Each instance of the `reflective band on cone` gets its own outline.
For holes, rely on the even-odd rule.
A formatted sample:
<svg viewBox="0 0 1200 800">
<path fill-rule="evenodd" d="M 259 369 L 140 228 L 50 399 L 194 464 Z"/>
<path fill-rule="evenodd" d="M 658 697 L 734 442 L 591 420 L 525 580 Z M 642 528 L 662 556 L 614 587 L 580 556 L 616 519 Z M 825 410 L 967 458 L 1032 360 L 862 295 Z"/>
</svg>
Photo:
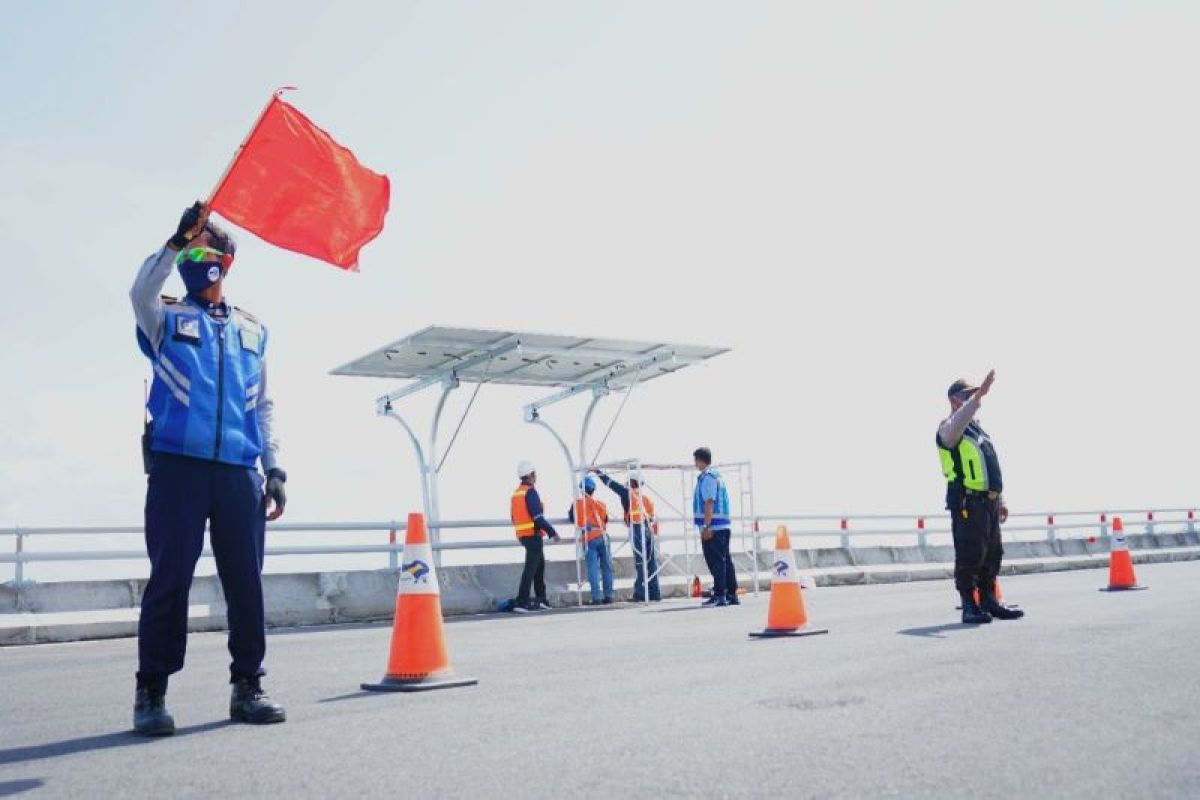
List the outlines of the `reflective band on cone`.
<svg viewBox="0 0 1200 800">
<path fill-rule="evenodd" d="M 376 691 L 420 691 L 478 684 L 478 679 L 456 676 L 451 668 L 444 637 L 439 587 L 423 515 L 414 513 L 409 515 L 397 593 L 388 667 L 384 678 L 377 684 L 361 684 L 361 689 Z"/>
<path fill-rule="evenodd" d="M 1110 548 L 1110 576 L 1109 585 L 1100 591 L 1123 591 L 1148 589 L 1147 586 L 1138 586 L 1133 566 L 1132 558 L 1128 548 L 1121 517 L 1113 517 L 1112 536 Z"/>
<path fill-rule="evenodd" d="M 750 633 L 750 637 L 763 638 L 808 636 L 828 633 L 828 629 L 811 628 L 807 626 L 808 619 L 803 598 L 800 580 L 786 526 L 778 526 L 772 570 L 772 581 L 767 626 L 763 631 Z"/>
</svg>

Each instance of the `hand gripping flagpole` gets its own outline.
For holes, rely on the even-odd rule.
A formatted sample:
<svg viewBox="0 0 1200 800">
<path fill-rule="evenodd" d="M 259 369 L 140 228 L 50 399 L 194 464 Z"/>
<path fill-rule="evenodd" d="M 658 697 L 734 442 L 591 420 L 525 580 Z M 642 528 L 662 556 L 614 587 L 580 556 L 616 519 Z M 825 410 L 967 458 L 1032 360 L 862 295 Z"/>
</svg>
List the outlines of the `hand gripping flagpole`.
<svg viewBox="0 0 1200 800">
<path fill-rule="evenodd" d="M 209 208 L 215 197 L 221 189 L 266 115 L 274 103 L 287 91 L 294 91 L 298 87 L 290 86 L 284 86 L 275 90 L 269 100 L 265 105 L 241 143 L 236 150 L 231 159 L 204 203 L 205 208 Z"/>
</svg>

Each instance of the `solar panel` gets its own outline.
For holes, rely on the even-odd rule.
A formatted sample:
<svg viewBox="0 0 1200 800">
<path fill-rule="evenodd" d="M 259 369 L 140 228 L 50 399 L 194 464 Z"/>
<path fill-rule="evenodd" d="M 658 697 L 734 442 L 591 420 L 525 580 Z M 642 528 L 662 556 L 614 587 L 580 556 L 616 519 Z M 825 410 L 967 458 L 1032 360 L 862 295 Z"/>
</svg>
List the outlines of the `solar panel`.
<svg viewBox="0 0 1200 800">
<path fill-rule="evenodd" d="M 332 375 L 408 379 L 427 379 L 453 375 L 461 381 L 548 387 L 569 387 L 584 384 L 611 385 L 652 379 L 728 352 L 725 348 L 542 334 L 431 326 L 380 348 L 331 371 Z"/>
</svg>

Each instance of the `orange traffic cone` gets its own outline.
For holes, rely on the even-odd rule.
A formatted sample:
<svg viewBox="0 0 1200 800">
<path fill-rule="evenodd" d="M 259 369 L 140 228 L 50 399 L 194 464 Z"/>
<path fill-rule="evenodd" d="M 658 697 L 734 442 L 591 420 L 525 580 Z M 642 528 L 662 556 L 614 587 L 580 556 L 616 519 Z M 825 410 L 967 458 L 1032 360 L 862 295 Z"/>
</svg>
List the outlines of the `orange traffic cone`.
<svg viewBox="0 0 1200 800">
<path fill-rule="evenodd" d="M 698 576 L 694 576 L 691 586 L 691 597 L 698 598 L 702 596 L 702 591 L 701 582 Z"/>
<path fill-rule="evenodd" d="M 1113 517 L 1112 536 L 1110 548 L 1110 581 L 1108 586 L 1100 591 L 1115 591 L 1138 590 L 1149 588 L 1137 584 L 1130 552 L 1129 552 L 1123 528 L 1123 520 L 1119 517 Z"/>
<path fill-rule="evenodd" d="M 361 689 L 379 691 L 420 691 L 477 684 L 478 679 L 456 677 L 451 669 L 444 639 L 439 587 L 423 515 L 409 514 L 397 595 L 388 667 L 384 678 L 377 684 L 361 683 Z"/>
<path fill-rule="evenodd" d="M 750 633 L 750 637 L 765 638 L 805 636 L 828 633 L 828 629 L 807 628 L 808 620 L 793 552 L 786 527 L 780 525 L 777 530 L 767 626 L 763 631 Z"/>
</svg>

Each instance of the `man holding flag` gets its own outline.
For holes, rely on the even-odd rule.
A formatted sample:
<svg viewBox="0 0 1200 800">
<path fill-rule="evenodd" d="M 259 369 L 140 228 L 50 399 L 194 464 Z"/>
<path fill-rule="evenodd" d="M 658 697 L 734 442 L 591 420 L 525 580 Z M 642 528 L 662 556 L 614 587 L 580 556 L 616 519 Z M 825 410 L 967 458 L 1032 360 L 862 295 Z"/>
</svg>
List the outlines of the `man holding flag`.
<svg viewBox="0 0 1200 800">
<path fill-rule="evenodd" d="M 208 524 L 212 550 L 227 605 L 231 682 L 230 718 L 256 724 L 285 721 L 285 710 L 268 698 L 261 685 L 266 644 L 262 572 L 266 519 L 276 519 L 284 513 L 286 474 L 278 465 L 265 358 L 269 332 L 259 319 L 227 303 L 222 289 L 237 249 L 230 235 L 208 221 L 208 208 L 198 202 L 184 212 L 175 234 L 141 266 L 131 291 L 139 348 L 153 365 L 154 377 L 147 406 L 150 417 L 144 442 L 148 480 L 145 513 L 145 539 L 152 570 L 143 595 L 139 622 L 134 729 L 142 735 L 170 735 L 175 724 L 165 705 L 168 677 L 183 668 L 187 634 L 189 590 Z M 180 300 L 159 295 L 174 266 L 180 272 L 188 294 Z M 261 462 L 265 477 L 255 468 Z"/>
</svg>

